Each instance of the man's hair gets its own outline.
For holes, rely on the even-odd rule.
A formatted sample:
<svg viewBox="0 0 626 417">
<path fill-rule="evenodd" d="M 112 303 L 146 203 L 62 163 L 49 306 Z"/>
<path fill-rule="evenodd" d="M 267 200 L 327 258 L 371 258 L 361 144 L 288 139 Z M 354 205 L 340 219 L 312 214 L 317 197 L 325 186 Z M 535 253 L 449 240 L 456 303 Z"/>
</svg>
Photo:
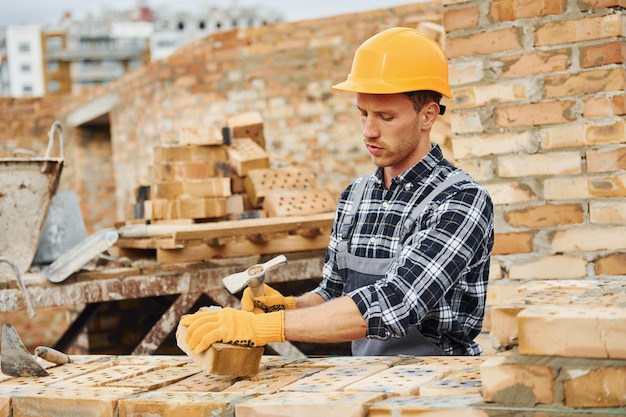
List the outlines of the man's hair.
<svg viewBox="0 0 626 417">
<path fill-rule="evenodd" d="M 441 105 L 440 101 L 443 95 L 435 91 L 427 90 L 420 90 L 418 91 L 414 91 L 403 93 L 412 101 L 415 111 L 418 112 L 422 109 L 424 105 L 430 102 L 436 102 L 440 107 L 440 115 L 443 115 L 445 111 L 445 106 Z"/>
</svg>

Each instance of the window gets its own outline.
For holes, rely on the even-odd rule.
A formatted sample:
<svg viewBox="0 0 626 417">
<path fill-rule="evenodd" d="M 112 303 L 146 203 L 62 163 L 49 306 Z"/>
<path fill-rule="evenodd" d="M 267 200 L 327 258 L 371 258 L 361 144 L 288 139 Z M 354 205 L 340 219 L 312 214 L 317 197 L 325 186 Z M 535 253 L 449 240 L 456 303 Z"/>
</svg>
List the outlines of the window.
<svg viewBox="0 0 626 417">
<path fill-rule="evenodd" d="M 142 61 L 137 59 L 133 59 L 128 62 L 128 68 L 129 70 L 133 70 L 143 66 L 143 62 Z"/>
<path fill-rule="evenodd" d="M 31 71 L 31 65 L 29 64 L 22 64 L 20 68 L 20 71 L 23 73 L 30 73 Z"/>
<path fill-rule="evenodd" d="M 198 26 L 200 30 L 204 30 L 206 26 L 205 22 L 204 21 L 200 21 L 198 25 Z"/>
<path fill-rule="evenodd" d="M 184 30 L 184 22 L 181 21 L 177 23 L 179 24 L 177 25 L 179 30 L 182 30 L 180 31 Z"/>
<path fill-rule="evenodd" d="M 24 95 L 30 95 L 33 93 L 33 89 L 32 85 L 26 84 L 22 86 L 22 91 Z"/>
<path fill-rule="evenodd" d="M 51 36 L 53 37 L 48 37 L 46 40 L 46 47 L 48 51 L 58 51 L 62 49 L 63 47 L 63 41 L 62 37 L 56 36 Z"/>
<path fill-rule="evenodd" d="M 59 92 L 60 90 L 60 83 L 57 81 L 49 81 L 48 84 L 48 92 L 53 93 Z"/>
<path fill-rule="evenodd" d="M 59 69 L 59 65 L 58 61 L 48 61 L 46 67 L 48 72 L 53 73 L 58 71 Z"/>
<path fill-rule="evenodd" d="M 18 46 L 18 49 L 20 53 L 26 53 L 30 52 L 31 48 L 30 49 L 30 44 L 26 42 L 20 42 Z"/>
</svg>

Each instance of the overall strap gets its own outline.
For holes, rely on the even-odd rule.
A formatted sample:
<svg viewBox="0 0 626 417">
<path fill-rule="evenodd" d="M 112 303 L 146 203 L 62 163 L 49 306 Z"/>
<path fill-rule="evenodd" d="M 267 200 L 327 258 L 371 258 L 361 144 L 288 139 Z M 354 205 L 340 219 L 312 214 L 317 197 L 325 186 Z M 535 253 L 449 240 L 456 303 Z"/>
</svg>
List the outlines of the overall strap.
<svg viewBox="0 0 626 417">
<path fill-rule="evenodd" d="M 469 175 L 463 172 L 458 173 L 448 177 L 434 188 L 413 210 L 410 215 L 405 221 L 403 226 L 403 230 L 405 234 L 409 233 L 413 224 L 414 224 L 419 216 L 424 210 L 428 204 L 429 204 L 442 192 L 449 187 L 464 180 L 467 180 L 471 181 L 472 179 Z"/>
<path fill-rule="evenodd" d="M 345 241 L 349 238 L 351 229 L 361 201 L 364 193 L 365 188 L 371 175 L 372 174 L 368 174 L 362 177 L 361 176 L 361 181 L 355 185 L 352 191 L 353 196 L 352 199 L 352 205 L 351 209 L 349 213 L 345 215 L 342 226 L 341 233 L 342 240 Z"/>
</svg>

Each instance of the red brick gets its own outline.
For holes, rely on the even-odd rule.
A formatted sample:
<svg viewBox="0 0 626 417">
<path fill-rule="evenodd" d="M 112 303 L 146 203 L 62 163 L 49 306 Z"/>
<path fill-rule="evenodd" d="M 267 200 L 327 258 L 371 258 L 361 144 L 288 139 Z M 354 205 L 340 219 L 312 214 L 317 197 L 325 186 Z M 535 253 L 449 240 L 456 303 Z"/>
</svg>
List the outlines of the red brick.
<svg viewBox="0 0 626 417">
<path fill-rule="evenodd" d="M 546 102 L 529 104 L 525 104 L 514 106 L 499 107 L 494 110 L 496 124 L 501 127 L 515 127 L 544 125 L 573 122 L 576 118 L 576 114 L 574 109 L 575 101 L 564 100 L 556 102 Z"/>
<path fill-rule="evenodd" d="M 580 10 L 584 12 L 593 9 L 607 8 L 616 7 L 626 8 L 626 0 L 579 0 L 578 3 Z"/>
<path fill-rule="evenodd" d="M 582 68 L 587 68 L 612 64 L 617 64 L 624 63 L 624 58 L 626 54 L 626 43 L 623 41 L 611 41 L 604 44 L 594 45 L 583 47 L 581 49 L 580 64 Z"/>
<path fill-rule="evenodd" d="M 591 173 L 608 172 L 622 170 L 626 170 L 626 147 L 616 148 L 618 149 L 606 150 L 595 150 L 586 152 L 587 171 Z"/>
<path fill-rule="evenodd" d="M 534 74 L 545 74 L 558 71 L 563 71 L 567 69 L 571 66 L 571 49 L 561 48 L 547 51 L 535 51 L 523 54 L 509 55 L 492 59 L 493 62 L 500 62 L 503 64 L 501 78 L 511 77 L 522 77 Z"/>
<path fill-rule="evenodd" d="M 588 184 L 589 193 L 595 197 L 626 197 L 626 174 L 621 175 L 601 177 L 588 179 Z"/>
<path fill-rule="evenodd" d="M 588 145 L 626 143 L 626 132 L 624 120 L 618 120 L 615 124 L 609 125 L 591 125 L 586 130 L 585 141 Z"/>
<path fill-rule="evenodd" d="M 479 23 L 480 14 L 478 6 L 471 6 L 469 7 L 456 9 L 446 10 L 443 15 L 443 24 L 447 32 L 475 27 Z"/>
<path fill-rule="evenodd" d="M 593 70 L 572 74 L 549 75 L 544 78 L 545 94 L 545 98 L 554 98 L 570 96 L 578 96 L 601 92 L 622 91 L 626 88 L 626 82 L 623 68 L 616 68 L 607 70 Z"/>
<path fill-rule="evenodd" d="M 520 253 L 529 253 L 533 251 L 533 245 L 532 241 L 536 233 L 537 232 L 521 232 L 517 233 L 495 233 L 494 246 L 492 252 L 495 255 L 500 255 Z"/>
<path fill-rule="evenodd" d="M 543 46 L 601 39 L 616 36 L 621 36 L 623 16 L 619 14 L 610 14 L 603 16 L 592 16 L 581 19 L 552 22 L 539 27 L 535 31 L 535 46 Z"/>
<path fill-rule="evenodd" d="M 563 225 L 580 224 L 584 222 L 584 211 L 580 204 L 564 204 L 558 205 L 549 204 L 541 206 L 528 207 L 523 209 L 504 212 L 504 218 L 507 223 L 514 227 L 527 227 L 531 228 L 538 227 L 545 227 Z"/>
<path fill-rule="evenodd" d="M 595 408 L 622 407 L 626 406 L 626 367 L 600 367 L 596 369 L 567 369 L 566 374 L 570 377 L 563 384 L 566 406 L 576 408 Z"/>
<path fill-rule="evenodd" d="M 517 50 L 522 48 L 521 39 L 521 34 L 517 28 L 508 28 L 506 29 L 494 30 L 464 37 L 446 39 L 446 55 L 450 58 L 465 56 L 489 54 L 500 52 Z"/>
<path fill-rule="evenodd" d="M 584 104 L 583 113 L 583 117 L 587 118 L 620 115 L 622 116 L 626 114 L 626 101 L 623 94 L 622 94 L 611 97 L 595 97 L 582 100 Z"/>
<path fill-rule="evenodd" d="M 609 255 L 601 257 L 595 260 L 595 264 L 594 271 L 596 275 L 626 275 L 626 253 L 614 253 Z"/>
<path fill-rule="evenodd" d="M 563 0 L 545 0 L 528 2 L 523 0 L 496 0 L 491 3 L 489 16 L 494 22 L 505 21 L 551 15 L 564 13 L 567 3 Z"/>
</svg>

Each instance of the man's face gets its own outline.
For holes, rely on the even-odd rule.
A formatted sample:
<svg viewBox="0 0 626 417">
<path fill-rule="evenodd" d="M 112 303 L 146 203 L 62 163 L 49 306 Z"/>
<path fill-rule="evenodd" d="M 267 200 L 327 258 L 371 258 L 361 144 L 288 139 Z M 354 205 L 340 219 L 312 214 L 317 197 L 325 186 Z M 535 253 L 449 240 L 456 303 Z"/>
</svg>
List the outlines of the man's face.
<svg viewBox="0 0 626 417">
<path fill-rule="evenodd" d="M 405 94 L 373 94 L 357 93 L 357 107 L 360 111 L 364 142 L 375 165 L 385 168 L 385 176 L 388 181 L 421 160 L 430 151 L 429 126 L 424 124 L 424 113 L 427 106 L 419 112 L 415 111 L 412 101 Z"/>
</svg>

